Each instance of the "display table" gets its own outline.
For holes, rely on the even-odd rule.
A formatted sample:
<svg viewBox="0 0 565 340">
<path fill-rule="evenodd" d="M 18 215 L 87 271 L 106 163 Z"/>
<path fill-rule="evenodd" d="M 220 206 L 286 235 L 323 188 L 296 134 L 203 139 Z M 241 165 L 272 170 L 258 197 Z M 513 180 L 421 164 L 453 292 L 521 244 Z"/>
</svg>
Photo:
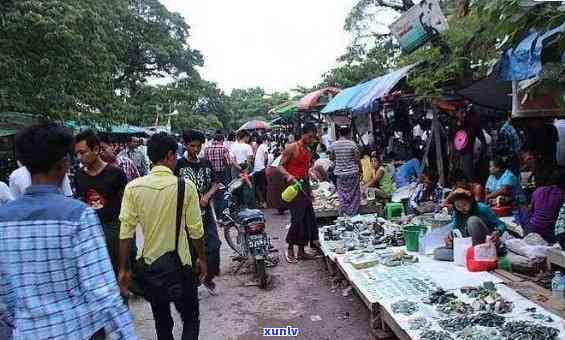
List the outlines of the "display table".
<svg viewBox="0 0 565 340">
<path fill-rule="evenodd" d="M 372 204 L 360 206 L 359 211 L 359 215 L 373 214 L 377 214 L 382 215 L 383 211 L 383 205 L 380 203 L 370 203 Z M 331 218 L 335 218 L 339 215 L 337 209 L 332 209 L 328 210 L 315 210 L 315 215 L 317 219 Z"/>
<path fill-rule="evenodd" d="M 540 325 L 556 328 L 560 331 L 559 339 L 565 339 L 565 331 L 563 327 L 563 320 L 557 315 L 549 311 L 559 312 L 543 303 L 537 304 L 532 301 L 531 297 L 519 291 L 529 284 L 510 274 L 499 271 L 491 273 L 487 272 L 474 273 L 470 272 L 464 267 L 457 266 L 453 263 L 436 261 L 429 256 L 414 255 L 418 256 L 420 262 L 394 267 L 387 267 L 381 264 L 364 269 L 356 269 L 351 263 L 357 257 L 363 256 L 361 252 L 349 252 L 345 254 L 336 254 L 331 252 L 332 246 L 320 235 L 322 250 L 328 259 L 334 261 L 337 268 L 351 285 L 368 309 L 370 314 L 370 324 L 376 339 L 390 338 L 393 334 L 400 339 L 420 339 L 421 331 L 413 330 L 409 327 L 411 321 L 416 318 L 423 317 L 430 320 L 430 330 L 445 331 L 439 327 L 438 320 L 448 317 L 436 311 L 434 306 L 422 303 L 422 298 L 438 288 L 452 292 L 465 302 L 469 299 L 462 295 L 460 288 L 471 286 L 480 286 L 487 282 L 495 283 L 499 295 L 514 303 L 514 308 L 511 313 L 503 315 L 506 321 L 521 320 L 534 322 Z M 417 305 L 418 311 L 409 316 L 394 313 L 392 305 L 401 300 L 412 301 Z M 525 309 L 533 308 L 554 321 L 548 322 L 542 320 L 534 319 Z M 396 252 L 404 247 L 389 248 Z M 539 303 L 537 299 L 533 300 Z M 450 335 L 455 338 L 454 334 Z"/>
</svg>

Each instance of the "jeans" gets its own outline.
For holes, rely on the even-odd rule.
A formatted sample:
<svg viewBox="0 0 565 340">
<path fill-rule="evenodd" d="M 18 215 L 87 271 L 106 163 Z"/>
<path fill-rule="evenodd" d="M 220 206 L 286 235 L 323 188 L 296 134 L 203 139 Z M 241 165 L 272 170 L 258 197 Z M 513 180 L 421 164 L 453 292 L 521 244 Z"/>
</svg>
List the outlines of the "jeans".
<svg viewBox="0 0 565 340">
<path fill-rule="evenodd" d="M 178 300 L 173 302 L 182 319 L 183 324 L 182 340 L 194 340 L 198 339 L 200 326 L 198 292 L 195 278 L 190 268 L 186 273 L 186 285 L 184 288 L 184 296 Z M 156 331 L 158 340 L 174 340 L 173 333 L 173 328 L 174 324 L 170 308 L 170 303 L 166 302 L 150 302 L 155 322 Z"/>
</svg>

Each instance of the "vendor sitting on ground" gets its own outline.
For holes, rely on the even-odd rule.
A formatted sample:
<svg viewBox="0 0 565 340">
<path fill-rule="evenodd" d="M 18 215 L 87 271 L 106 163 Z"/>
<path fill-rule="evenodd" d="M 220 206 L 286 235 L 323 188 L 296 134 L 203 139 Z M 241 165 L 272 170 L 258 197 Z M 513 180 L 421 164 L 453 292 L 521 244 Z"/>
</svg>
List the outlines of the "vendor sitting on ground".
<svg viewBox="0 0 565 340">
<path fill-rule="evenodd" d="M 470 187 L 472 193 L 474 197 L 477 202 L 484 202 L 485 198 L 485 192 L 484 188 L 481 184 L 472 182 L 464 175 L 463 171 L 458 169 L 452 172 L 449 181 L 452 185 L 454 189 L 459 188 L 463 188 Z M 453 208 L 454 199 L 454 192 L 452 190 L 443 202 L 442 207 Z"/>
<path fill-rule="evenodd" d="M 443 199 L 443 189 L 438 182 L 438 177 L 436 173 L 430 169 L 425 169 L 420 177 L 420 181 L 409 200 L 409 205 L 410 209 L 420 214 L 427 213 L 439 210 Z"/>
<path fill-rule="evenodd" d="M 491 174 L 486 183 L 487 202 L 494 207 L 517 206 L 526 204 L 526 198 L 523 192 L 520 181 L 508 168 L 505 161 L 502 157 L 497 157 L 490 163 L 490 170 Z"/>
<path fill-rule="evenodd" d="M 532 202 L 529 217 L 522 225 L 527 234 L 532 233 L 536 233 L 549 243 L 552 244 L 556 242 L 555 233 L 555 227 L 559 212 L 565 201 L 565 173 L 560 169 L 554 169 L 550 177 L 543 180 L 539 180 L 541 186 L 536 189 L 532 196 Z"/>
<path fill-rule="evenodd" d="M 459 188 L 454 191 L 454 204 L 453 221 L 451 224 L 452 230 L 460 230 L 462 237 L 471 237 L 473 246 L 485 243 L 488 235 L 492 242 L 497 243 L 501 235 L 506 229 L 506 225 L 497 217 L 489 206 L 483 203 L 476 202 L 473 195 L 470 190 L 470 186 L 465 188 Z M 434 258 L 438 260 L 449 261 L 453 261 L 453 232 L 450 232 L 446 238 L 446 247 L 442 247 L 435 250 L 434 254 Z"/>
<path fill-rule="evenodd" d="M 410 184 L 416 181 L 420 177 L 422 169 L 420 160 L 416 157 L 414 157 L 398 167 L 396 171 L 395 178 L 396 187 L 401 188 Z M 399 161 L 395 159 L 395 163 L 398 163 Z"/>
<path fill-rule="evenodd" d="M 368 168 L 362 162 L 363 170 L 363 186 L 367 188 L 374 188 L 377 197 L 384 198 L 390 198 L 395 189 L 394 186 L 394 182 L 392 176 L 392 171 L 382 164 L 377 155 L 376 152 L 372 152 L 370 159 L 370 163 Z"/>
</svg>

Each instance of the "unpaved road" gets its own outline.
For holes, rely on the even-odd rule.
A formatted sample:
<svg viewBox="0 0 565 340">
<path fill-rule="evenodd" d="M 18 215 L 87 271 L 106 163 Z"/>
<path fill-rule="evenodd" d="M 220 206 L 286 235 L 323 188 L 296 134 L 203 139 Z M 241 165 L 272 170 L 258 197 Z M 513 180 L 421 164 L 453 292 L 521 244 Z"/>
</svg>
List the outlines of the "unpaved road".
<svg viewBox="0 0 565 340">
<path fill-rule="evenodd" d="M 245 340 L 266 339 L 263 335 L 263 327 L 285 327 L 290 326 L 300 328 L 297 339 L 328 340 L 333 339 L 353 340 L 370 339 L 368 311 L 359 298 L 352 294 L 347 297 L 342 297 L 342 288 L 332 288 L 332 280 L 324 266 L 323 260 L 307 261 L 289 265 L 284 259 L 286 229 L 289 219 L 289 215 L 280 216 L 274 215 L 272 210 L 267 210 L 268 232 L 272 239 L 272 243 L 279 251 L 280 264 L 268 270 L 273 277 L 273 287 L 267 291 L 244 285 L 251 277 L 245 274 L 232 274 L 233 264 L 230 258 L 232 252 L 224 241 L 222 245 L 222 275 L 216 279 L 220 296 L 210 296 L 204 287 L 199 290 L 200 301 L 201 325 L 200 339 L 211 340 Z M 149 306 L 144 300 L 134 300 L 131 304 L 138 336 L 144 340 L 156 339 L 152 314 Z M 177 315 L 175 311 L 175 338 L 180 339 L 182 326 Z"/>
</svg>

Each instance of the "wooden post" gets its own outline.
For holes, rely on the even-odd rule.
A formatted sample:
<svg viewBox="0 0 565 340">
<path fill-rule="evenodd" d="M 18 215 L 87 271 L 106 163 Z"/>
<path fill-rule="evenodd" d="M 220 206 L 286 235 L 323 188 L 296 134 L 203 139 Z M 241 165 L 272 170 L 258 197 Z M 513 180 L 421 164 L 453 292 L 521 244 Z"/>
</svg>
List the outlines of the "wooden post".
<svg viewBox="0 0 565 340">
<path fill-rule="evenodd" d="M 432 133 L 435 140 L 435 146 L 437 166 L 438 168 L 439 181 L 442 187 L 446 186 L 445 185 L 445 174 L 443 160 L 441 140 L 441 134 L 440 136 L 441 130 L 440 125 L 436 109 L 434 107 L 433 112 Z"/>
</svg>

